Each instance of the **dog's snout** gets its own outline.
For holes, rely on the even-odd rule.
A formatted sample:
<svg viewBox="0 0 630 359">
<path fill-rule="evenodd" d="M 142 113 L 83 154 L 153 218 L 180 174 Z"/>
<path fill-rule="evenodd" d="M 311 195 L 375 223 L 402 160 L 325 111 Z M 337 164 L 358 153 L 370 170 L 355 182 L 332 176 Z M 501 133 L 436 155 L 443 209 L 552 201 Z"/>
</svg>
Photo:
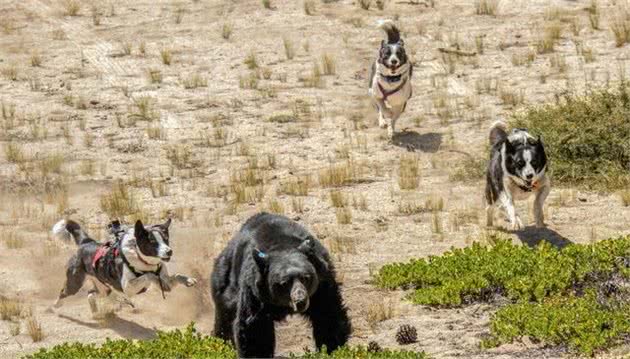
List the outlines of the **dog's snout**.
<svg viewBox="0 0 630 359">
<path fill-rule="evenodd" d="M 526 175 L 526 179 L 529 180 L 531 180 L 532 179 L 534 175 L 530 173 Z"/>
<path fill-rule="evenodd" d="M 392 58 L 391 63 L 393 66 L 397 66 L 399 62 L 397 59 L 393 59 Z"/>
<path fill-rule="evenodd" d="M 166 253 L 167 256 L 170 257 L 172 256 L 173 252 L 173 250 L 172 249 L 168 249 Z"/>
</svg>

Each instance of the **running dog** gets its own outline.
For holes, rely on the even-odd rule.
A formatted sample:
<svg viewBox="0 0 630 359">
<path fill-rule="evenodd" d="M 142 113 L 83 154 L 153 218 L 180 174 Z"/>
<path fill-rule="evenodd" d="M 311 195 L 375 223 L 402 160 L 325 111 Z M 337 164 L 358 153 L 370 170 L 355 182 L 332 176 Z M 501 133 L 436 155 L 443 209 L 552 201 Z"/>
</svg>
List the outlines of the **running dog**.
<svg viewBox="0 0 630 359">
<path fill-rule="evenodd" d="M 396 121 L 405 110 L 407 102 L 412 95 L 411 81 L 413 69 L 412 64 L 409 62 L 399 30 L 391 20 L 379 21 L 379 28 L 385 31 L 387 35 L 387 41 L 382 41 L 378 57 L 372 64 L 369 76 L 369 95 L 374 101 L 379 113 L 379 127 L 388 129 L 388 135 L 390 139 L 394 137 Z"/>
<path fill-rule="evenodd" d="M 536 227 L 544 227 L 543 204 L 551 189 L 550 181 L 546 173 L 548 163 L 543 143 L 540 137 L 536 139 L 525 129 L 514 129 L 508 134 L 506 124 L 498 120 L 491 126 L 489 137 L 491 148 L 490 160 L 487 169 L 486 176 L 487 180 L 485 194 L 487 206 L 487 225 L 492 227 L 493 223 L 494 206 L 497 204 L 505 210 L 509 221 L 511 230 L 517 230 L 523 228 L 523 224 L 516 212 L 514 204 L 514 199 L 526 199 L 533 193 L 535 194 L 534 213 Z"/>
<path fill-rule="evenodd" d="M 196 285 L 197 280 L 180 274 L 169 276 L 165 263 L 170 260 L 173 252 L 169 244 L 169 227 L 172 219 L 168 219 L 165 223 L 146 227 L 138 220 L 134 227 L 120 230 L 115 241 L 103 244 L 92 239 L 81 227 L 77 222 L 70 220 L 61 220 L 54 225 L 52 231 L 55 236 L 67 239 L 73 238 L 78 248 L 77 253 L 71 257 L 67 265 L 65 283 L 53 308 L 60 308 L 63 299 L 77 293 L 83 285 L 87 275 L 93 284 L 93 288 L 88 292 L 88 299 L 92 313 L 97 313 L 97 296 L 108 296 L 113 289 L 129 297 L 145 292 L 152 284 L 158 287 L 163 291 L 169 291 L 179 284 L 189 287 Z"/>
</svg>

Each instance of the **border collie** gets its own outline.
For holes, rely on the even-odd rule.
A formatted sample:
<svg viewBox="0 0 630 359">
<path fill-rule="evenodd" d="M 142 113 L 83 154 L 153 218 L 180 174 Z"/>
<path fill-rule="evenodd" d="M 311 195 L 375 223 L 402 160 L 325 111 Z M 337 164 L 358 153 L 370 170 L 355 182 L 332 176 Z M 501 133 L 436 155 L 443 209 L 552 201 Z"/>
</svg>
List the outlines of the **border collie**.
<svg viewBox="0 0 630 359">
<path fill-rule="evenodd" d="M 391 20 L 381 20 L 378 27 L 387 33 L 387 41 L 382 40 L 377 60 L 372 63 L 369 78 L 369 95 L 375 101 L 379 114 L 379 127 L 388 129 L 388 135 L 390 139 L 394 136 L 396 121 L 405 110 L 407 102 L 412 95 L 411 79 L 413 70 L 412 64 L 409 62 L 399 30 Z"/>
<path fill-rule="evenodd" d="M 487 204 L 487 226 L 493 226 L 494 207 L 496 203 L 505 210 L 509 221 L 511 230 L 517 230 L 523 228 L 523 224 L 516 213 L 514 203 L 515 199 L 526 199 L 533 193 L 535 194 L 534 213 L 536 227 L 544 227 L 543 204 L 551 189 L 550 181 L 546 173 L 548 163 L 543 143 L 540 137 L 536 139 L 525 129 L 514 129 L 508 134 L 506 123 L 497 120 L 491 127 L 489 137 L 491 148 L 491 153 L 486 175 L 487 179 L 485 195 Z"/>
<path fill-rule="evenodd" d="M 165 223 L 145 227 L 139 219 L 133 228 L 123 229 L 116 235 L 117 239 L 112 242 L 100 243 L 91 238 L 81 227 L 77 222 L 70 220 L 61 220 L 54 225 L 52 231 L 55 236 L 67 239 L 73 238 L 78 247 L 77 253 L 71 257 L 67 265 L 65 283 L 53 308 L 59 308 L 64 298 L 76 294 L 84 284 L 87 275 L 93 284 L 93 288 L 88 291 L 88 299 L 92 313 L 97 314 L 96 296 L 109 296 L 112 289 L 130 297 L 145 291 L 153 284 L 163 291 L 169 291 L 178 284 L 190 287 L 196 284 L 198 280 L 179 274 L 169 276 L 165 263 L 169 261 L 173 253 L 169 245 L 169 228 L 171 221 L 170 217 Z"/>
</svg>

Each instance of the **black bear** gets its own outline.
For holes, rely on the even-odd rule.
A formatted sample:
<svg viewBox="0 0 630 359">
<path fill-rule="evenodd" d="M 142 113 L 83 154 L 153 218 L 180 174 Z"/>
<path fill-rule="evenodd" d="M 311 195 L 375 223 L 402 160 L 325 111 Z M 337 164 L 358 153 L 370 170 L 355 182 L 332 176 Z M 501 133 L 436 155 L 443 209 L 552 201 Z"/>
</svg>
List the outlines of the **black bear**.
<svg viewBox="0 0 630 359">
<path fill-rule="evenodd" d="M 313 330 L 313 335 L 317 349 L 325 345 L 330 352 L 345 344 L 351 332 L 351 324 L 336 281 L 334 268 L 327 251 L 304 227 L 286 217 L 262 212 L 249 218 L 216 259 L 211 279 L 211 287 L 215 308 L 215 318 L 214 335 L 234 343 L 240 357 L 270 358 L 274 356 L 275 342 L 274 321 L 281 321 L 290 314 L 300 314 L 310 320 Z"/>
</svg>

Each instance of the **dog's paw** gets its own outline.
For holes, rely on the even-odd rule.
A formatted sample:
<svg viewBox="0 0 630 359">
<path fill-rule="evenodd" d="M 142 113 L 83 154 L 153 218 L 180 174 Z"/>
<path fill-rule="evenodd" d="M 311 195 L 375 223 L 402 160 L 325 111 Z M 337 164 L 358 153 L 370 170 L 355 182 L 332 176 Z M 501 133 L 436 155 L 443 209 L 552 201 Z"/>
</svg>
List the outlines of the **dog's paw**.
<svg viewBox="0 0 630 359">
<path fill-rule="evenodd" d="M 198 281 L 197 280 L 197 279 L 189 277 L 189 278 L 186 279 L 185 285 L 188 287 L 192 287 L 196 285 Z"/>
</svg>

